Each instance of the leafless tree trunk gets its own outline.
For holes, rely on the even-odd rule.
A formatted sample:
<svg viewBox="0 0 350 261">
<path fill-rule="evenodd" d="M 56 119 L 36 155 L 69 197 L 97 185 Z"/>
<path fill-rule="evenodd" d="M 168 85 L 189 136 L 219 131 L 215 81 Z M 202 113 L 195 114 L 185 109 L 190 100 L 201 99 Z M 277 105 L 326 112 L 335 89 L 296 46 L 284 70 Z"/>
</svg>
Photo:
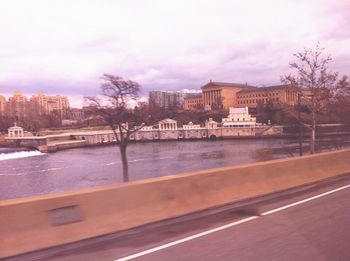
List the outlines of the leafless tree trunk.
<svg viewBox="0 0 350 261">
<path fill-rule="evenodd" d="M 124 182 L 128 182 L 129 180 L 128 161 L 127 158 L 127 144 L 120 144 L 119 148 L 120 150 L 121 158 L 122 162 L 123 176 L 123 180 Z"/>
</svg>

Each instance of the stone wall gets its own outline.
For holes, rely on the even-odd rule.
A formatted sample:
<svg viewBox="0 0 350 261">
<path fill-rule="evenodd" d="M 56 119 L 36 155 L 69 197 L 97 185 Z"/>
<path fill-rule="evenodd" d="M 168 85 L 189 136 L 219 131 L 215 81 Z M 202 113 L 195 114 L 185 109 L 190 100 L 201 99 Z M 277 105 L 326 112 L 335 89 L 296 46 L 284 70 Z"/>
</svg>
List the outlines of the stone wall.
<svg viewBox="0 0 350 261">
<path fill-rule="evenodd" d="M 71 242 L 124 230 L 145 224 L 167 219 L 253 197 L 260 196 L 315 182 L 350 172 L 350 150 L 343 150 L 292 158 L 205 170 L 195 172 L 119 184 L 51 195 L 45 195 L 26 198 L 0 201 L 0 258 Z"/>
</svg>

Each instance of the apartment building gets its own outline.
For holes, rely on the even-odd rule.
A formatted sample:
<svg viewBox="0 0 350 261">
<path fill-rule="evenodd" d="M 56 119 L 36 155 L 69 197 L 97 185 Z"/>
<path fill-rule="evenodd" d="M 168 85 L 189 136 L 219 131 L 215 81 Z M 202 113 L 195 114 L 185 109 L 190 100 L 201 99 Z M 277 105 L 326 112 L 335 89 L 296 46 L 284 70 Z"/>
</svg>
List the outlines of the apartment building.
<svg viewBox="0 0 350 261">
<path fill-rule="evenodd" d="M 41 115 L 45 114 L 49 114 L 55 111 L 61 113 L 61 115 L 65 115 L 69 109 L 69 101 L 67 97 L 58 95 L 53 96 L 49 96 L 45 95 L 42 91 L 37 96 L 33 95 L 30 100 L 32 106 L 33 106 L 38 110 Z"/>
<path fill-rule="evenodd" d="M 27 115 L 28 109 L 28 101 L 27 97 L 23 95 L 20 91 L 15 91 L 11 97 L 10 96 L 6 105 L 6 110 L 5 112 L 7 116 L 13 117 L 17 119 L 22 119 Z"/>
<path fill-rule="evenodd" d="M 3 116 L 5 113 L 6 99 L 5 97 L 0 95 L 0 116 Z"/>
<path fill-rule="evenodd" d="M 177 91 L 150 91 L 149 94 L 149 103 L 155 105 L 156 105 L 162 108 L 172 108 L 170 107 L 177 108 L 183 108 L 184 106 L 185 100 L 189 97 L 198 96 L 198 93 Z"/>
</svg>

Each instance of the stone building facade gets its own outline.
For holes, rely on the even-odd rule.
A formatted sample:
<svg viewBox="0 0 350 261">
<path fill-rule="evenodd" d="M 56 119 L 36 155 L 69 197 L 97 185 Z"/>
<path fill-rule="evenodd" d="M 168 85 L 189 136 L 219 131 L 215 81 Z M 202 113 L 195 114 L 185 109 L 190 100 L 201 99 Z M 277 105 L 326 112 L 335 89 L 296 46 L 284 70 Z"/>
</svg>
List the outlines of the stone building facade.
<svg viewBox="0 0 350 261">
<path fill-rule="evenodd" d="M 256 108 L 259 104 L 263 105 L 271 102 L 276 104 L 281 103 L 289 105 L 296 105 L 298 101 L 298 93 L 296 89 L 289 85 L 281 85 L 265 87 L 257 87 L 245 84 L 214 82 L 211 81 L 202 87 L 202 96 L 192 97 L 186 98 L 184 104 L 184 110 L 196 110 L 201 109 L 210 110 L 227 109 L 230 107 L 241 107 Z M 310 95 L 310 90 L 303 89 L 302 92 L 302 102 L 307 100 Z"/>
<path fill-rule="evenodd" d="M 239 91 L 251 89 L 253 87 L 246 84 L 233 83 L 215 82 L 211 81 L 205 85 L 201 87 L 202 91 L 204 108 L 205 110 L 220 109 L 227 109 L 230 107 L 234 107 L 238 104 L 236 95 Z"/>
<path fill-rule="evenodd" d="M 263 87 L 257 88 L 253 88 L 242 90 L 237 93 L 237 106 L 245 106 L 251 108 L 256 108 L 260 104 L 266 104 L 270 102 L 275 103 L 281 103 L 289 105 L 297 105 L 297 99 L 298 95 L 296 90 L 289 85 L 277 85 L 279 86 Z"/>
<path fill-rule="evenodd" d="M 194 95 L 184 98 L 184 110 L 200 110 L 204 108 L 203 99 L 202 94 L 196 94 L 198 95 Z"/>
</svg>

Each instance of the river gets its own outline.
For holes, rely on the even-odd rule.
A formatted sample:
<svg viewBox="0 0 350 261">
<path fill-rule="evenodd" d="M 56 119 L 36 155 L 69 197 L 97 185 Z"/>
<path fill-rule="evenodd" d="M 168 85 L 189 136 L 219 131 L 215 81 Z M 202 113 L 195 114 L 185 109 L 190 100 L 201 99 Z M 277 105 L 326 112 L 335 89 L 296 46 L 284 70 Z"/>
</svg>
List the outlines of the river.
<svg viewBox="0 0 350 261">
<path fill-rule="evenodd" d="M 93 147 L 72 149 L 49 154 L 44 154 L 37 151 L 13 151 L 9 153 L 2 153 L 4 149 L 0 150 L 0 200 L 66 191 L 122 182 L 121 164 L 118 146 L 104 146 L 102 147 Z M 130 180 L 137 180 L 176 174 L 190 171 L 269 160 L 297 155 L 297 141 L 292 139 L 239 139 L 233 140 L 203 141 L 138 143 L 130 144 L 128 148 L 128 153 Z M 339 137 L 318 140 L 317 147 L 318 151 L 338 149 L 350 146 L 350 137 Z M 307 142 L 303 145 L 307 148 Z"/>
</svg>

